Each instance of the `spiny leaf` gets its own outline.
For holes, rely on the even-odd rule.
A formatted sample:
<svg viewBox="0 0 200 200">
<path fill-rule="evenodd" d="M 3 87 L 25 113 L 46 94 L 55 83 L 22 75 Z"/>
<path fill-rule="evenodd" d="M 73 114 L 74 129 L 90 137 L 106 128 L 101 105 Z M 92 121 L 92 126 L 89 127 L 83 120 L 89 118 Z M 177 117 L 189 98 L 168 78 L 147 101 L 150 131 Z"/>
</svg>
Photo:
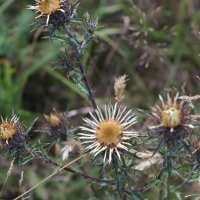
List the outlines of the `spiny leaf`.
<svg viewBox="0 0 200 200">
<path fill-rule="evenodd" d="M 128 195 L 129 196 L 133 198 L 135 200 L 144 200 L 144 198 L 140 195 L 136 193 L 127 193 Z"/>
<path fill-rule="evenodd" d="M 49 145 L 49 143 L 40 143 L 42 144 L 37 144 L 33 146 L 32 147 L 32 151 L 35 151 L 44 147 L 45 146 Z"/>
<path fill-rule="evenodd" d="M 120 197 L 121 197 L 122 183 L 122 177 L 121 176 L 117 176 L 117 189 L 119 193 Z"/>
<path fill-rule="evenodd" d="M 119 169 L 118 162 L 118 161 L 116 157 L 114 156 L 116 155 L 112 155 L 112 161 L 115 171 L 116 177 L 118 173 L 118 167 Z"/>
<path fill-rule="evenodd" d="M 174 165 L 173 162 L 173 158 L 172 160 L 171 156 L 168 156 L 166 160 L 167 165 L 166 169 L 167 167 L 168 175 L 168 179 L 170 179 L 172 170 L 173 170 Z"/>
<path fill-rule="evenodd" d="M 144 114 L 149 117 L 153 117 L 152 116 L 151 112 L 145 110 L 139 109 L 137 110 L 141 112 Z"/>
<path fill-rule="evenodd" d="M 89 167 L 90 167 L 94 164 L 96 160 L 102 156 L 102 153 L 100 153 L 96 156 L 95 157 L 92 161 Z"/>
<path fill-rule="evenodd" d="M 35 158 L 31 155 L 27 157 L 25 157 L 20 163 L 19 161 L 19 166 L 24 165 L 28 162 L 34 159 Z"/>
<path fill-rule="evenodd" d="M 165 142 L 166 141 L 162 140 L 157 147 L 154 152 L 152 156 L 152 157 L 161 149 Z"/>
<path fill-rule="evenodd" d="M 29 132 L 32 128 L 36 121 L 37 121 L 38 117 L 26 128 L 27 129 L 23 132 L 26 134 L 30 133 Z"/>
<path fill-rule="evenodd" d="M 192 153 L 190 149 L 186 143 L 182 140 L 178 140 L 178 141 L 184 149 L 192 155 Z"/>
</svg>

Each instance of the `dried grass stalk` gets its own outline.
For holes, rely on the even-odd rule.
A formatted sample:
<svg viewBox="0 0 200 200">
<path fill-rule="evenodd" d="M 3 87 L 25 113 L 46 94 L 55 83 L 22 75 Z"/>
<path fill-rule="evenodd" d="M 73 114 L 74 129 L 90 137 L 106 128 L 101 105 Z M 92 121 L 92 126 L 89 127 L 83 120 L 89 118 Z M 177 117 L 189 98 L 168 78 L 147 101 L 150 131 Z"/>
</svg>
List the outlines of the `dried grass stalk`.
<svg viewBox="0 0 200 200">
<path fill-rule="evenodd" d="M 126 86 L 126 81 L 129 80 L 125 78 L 127 78 L 127 75 L 124 75 L 118 78 L 115 78 L 115 82 L 114 87 L 116 97 L 115 99 L 119 102 L 123 100 L 125 96 L 126 95 L 123 95 L 124 90 Z"/>
<path fill-rule="evenodd" d="M 181 96 L 178 98 L 186 101 L 189 101 L 196 100 L 200 98 L 200 95 L 196 95 L 194 96 Z"/>
</svg>

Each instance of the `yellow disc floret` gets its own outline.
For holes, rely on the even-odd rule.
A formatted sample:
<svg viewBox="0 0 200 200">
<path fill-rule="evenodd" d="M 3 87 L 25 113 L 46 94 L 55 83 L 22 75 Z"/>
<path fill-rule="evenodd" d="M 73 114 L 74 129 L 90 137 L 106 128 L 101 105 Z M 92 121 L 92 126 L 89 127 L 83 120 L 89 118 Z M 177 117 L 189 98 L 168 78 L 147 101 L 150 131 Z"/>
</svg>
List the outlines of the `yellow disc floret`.
<svg viewBox="0 0 200 200">
<path fill-rule="evenodd" d="M 121 138 L 121 134 L 122 132 L 120 124 L 119 125 L 117 121 L 106 121 L 102 122 L 99 126 L 97 130 L 97 138 L 102 142 L 108 145 L 108 144 L 112 144 L 117 145 L 119 142 Z"/>
</svg>

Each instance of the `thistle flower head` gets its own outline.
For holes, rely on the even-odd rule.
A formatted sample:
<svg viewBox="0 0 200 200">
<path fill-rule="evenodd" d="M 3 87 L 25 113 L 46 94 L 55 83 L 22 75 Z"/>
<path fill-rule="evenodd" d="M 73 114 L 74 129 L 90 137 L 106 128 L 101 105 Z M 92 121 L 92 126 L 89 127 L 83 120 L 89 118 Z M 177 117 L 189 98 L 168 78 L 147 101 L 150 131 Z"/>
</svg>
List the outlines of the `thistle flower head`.
<svg viewBox="0 0 200 200">
<path fill-rule="evenodd" d="M 64 13 L 68 13 L 69 9 L 68 9 L 71 3 L 71 1 L 67 0 L 36 0 L 36 5 L 34 6 L 30 5 L 29 7 L 28 5 L 28 9 L 31 9 L 36 10 L 37 14 L 38 13 L 40 14 L 35 18 L 44 17 L 42 16 L 47 16 L 46 23 L 46 25 L 48 25 L 50 17 L 51 16 L 52 16 L 56 13 L 60 11 L 60 12 Z"/>
<path fill-rule="evenodd" d="M 18 119 L 15 115 L 9 122 L 6 118 L 4 121 L 2 117 L 2 123 L 0 125 L 0 135 L 1 139 L 5 140 L 6 141 L 13 138 L 13 137 L 16 133 L 17 124 L 19 119 L 19 117 Z"/>
<path fill-rule="evenodd" d="M 50 115 L 44 115 L 45 119 L 44 118 L 45 123 L 44 127 L 42 127 L 40 131 L 44 131 L 50 136 L 57 140 L 60 140 L 62 137 L 65 141 L 67 134 L 67 133 L 69 126 L 69 122 L 67 117 L 66 114 L 61 112 L 55 111 L 54 113 L 50 113 Z"/>
<path fill-rule="evenodd" d="M 184 105 L 184 101 L 178 102 L 177 103 L 178 96 L 178 92 L 174 98 L 170 97 L 168 93 L 167 97 L 167 101 L 165 102 L 160 94 L 159 97 L 161 101 L 161 106 L 156 105 L 156 107 L 152 108 L 152 114 L 153 116 L 150 121 L 151 126 L 149 128 L 156 132 L 156 133 L 163 134 L 165 135 L 166 139 L 174 139 L 172 138 L 178 139 L 182 139 L 186 136 L 188 135 L 190 129 L 193 129 L 194 127 L 191 123 L 192 119 L 189 111 L 186 105 Z"/>
<path fill-rule="evenodd" d="M 27 136 L 24 133 L 24 126 L 20 123 L 19 118 L 15 115 L 13 115 L 13 116 L 10 120 L 6 119 L 4 120 L 3 118 L 1 119 L 2 121 L 0 125 L 0 142 L 1 148 L 7 152 L 7 151 L 11 151 L 22 148 L 26 142 L 26 140 Z"/>
<path fill-rule="evenodd" d="M 129 128 L 136 122 L 136 118 L 134 115 L 128 116 L 131 110 L 125 114 L 125 108 L 122 111 L 121 108 L 117 108 L 117 102 L 114 107 L 111 105 L 105 106 L 105 110 L 104 114 L 97 106 L 97 110 L 95 110 L 97 117 L 95 117 L 91 112 L 90 114 L 93 120 L 87 118 L 83 119 L 86 123 L 86 127 L 82 125 L 80 128 L 88 133 L 79 133 L 80 137 L 78 138 L 88 140 L 82 143 L 92 143 L 84 149 L 88 150 L 91 149 L 90 153 L 95 153 L 95 156 L 100 153 L 104 153 L 104 163 L 106 163 L 107 153 L 109 156 L 109 164 L 112 160 L 112 155 L 115 153 L 120 160 L 120 151 L 123 150 L 129 151 L 127 145 L 130 146 L 132 145 L 126 141 L 129 140 L 133 137 L 137 137 L 139 135 L 134 131 Z"/>
</svg>

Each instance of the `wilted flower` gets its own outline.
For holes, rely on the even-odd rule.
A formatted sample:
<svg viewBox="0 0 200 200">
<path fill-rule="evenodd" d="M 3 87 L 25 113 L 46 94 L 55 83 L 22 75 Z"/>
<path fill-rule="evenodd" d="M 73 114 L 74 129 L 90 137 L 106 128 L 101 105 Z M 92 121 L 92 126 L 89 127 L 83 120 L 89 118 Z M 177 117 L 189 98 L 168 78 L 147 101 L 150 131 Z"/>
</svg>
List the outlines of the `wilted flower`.
<svg viewBox="0 0 200 200">
<path fill-rule="evenodd" d="M 1 149 L 5 152 L 9 152 L 21 149 L 22 148 L 23 148 L 26 143 L 27 136 L 24 132 L 24 126 L 20 123 L 19 118 L 15 115 L 13 115 L 13 116 L 10 120 L 6 119 L 4 121 L 2 117 L 1 119 L 2 121 L 0 125 L 0 141 Z"/>
<path fill-rule="evenodd" d="M 150 121 L 151 126 L 149 128 L 159 134 L 163 134 L 166 140 L 169 141 L 176 139 L 178 140 L 186 137 L 190 131 L 190 129 L 192 129 L 195 127 L 190 123 L 192 122 L 192 118 L 189 110 L 186 104 L 185 105 L 183 100 L 179 103 L 177 102 L 178 96 L 178 92 L 174 98 L 170 97 L 168 93 L 167 97 L 167 101 L 165 103 L 161 95 L 159 95 L 160 101 L 161 99 L 162 105 L 160 106 L 156 105 L 156 107 L 152 109 L 152 114 L 153 116 Z"/>
<path fill-rule="evenodd" d="M 73 10 L 71 7 L 71 0 L 34 0 L 36 1 L 36 5 L 34 6 L 31 5 L 27 7 L 30 9 L 36 10 L 37 14 L 38 12 L 39 14 L 36 18 L 42 17 L 45 16 L 46 18 L 46 25 L 48 25 L 51 16 L 52 18 L 52 19 L 57 21 L 58 25 L 57 23 L 58 26 L 62 20 L 62 24 L 64 24 L 65 20 L 71 16 L 72 16 L 73 12 Z"/>
<path fill-rule="evenodd" d="M 45 119 L 45 123 L 46 121 L 44 128 L 42 127 L 41 129 L 45 131 L 48 135 L 56 139 L 56 140 L 60 140 L 62 137 L 65 141 L 67 134 L 67 133 L 69 126 L 69 122 L 65 113 L 60 112 L 56 111 L 57 112 L 52 113 L 49 115 L 44 115 Z M 41 131 L 40 129 L 39 131 Z"/>
<path fill-rule="evenodd" d="M 79 133 L 81 139 L 88 140 L 82 143 L 92 143 L 84 149 L 88 150 L 91 149 L 91 153 L 95 153 L 95 156 L 104 151 L 104 163 L 106 163 L 107 153 L 109 156 L 109 163 L 111 163 L 112 157 L 113 154 L 118 156 L 120 160 L 120 150 L 124 150 L 128 151 L 127 145 L 130 146 L 132 145 L 126 141 L 129 140 L 133 137 L 137 137 L 138 135 L 137 133 L 129 128 L 136 122 L 136 118 L 134 115 L 128 116 L 131 111 L 130 109 L 124 116 L 125 108 L 121 111 L 121 108 L 117 108 L 117 102 L 114 107 L 109 104 L 108 107 L 105 104 L 105 110 L 104 114 L 97 106 L 97 110 L 95 110 L 97 118 L 91 113 L 89 114 L 92 116 L 93 120 L 87 118 L 83 119 L 86 123 L 87 127 L 83 126 L 79 127 L 84 131 L 86 131 L 89 133 Z"/>
</svg>

